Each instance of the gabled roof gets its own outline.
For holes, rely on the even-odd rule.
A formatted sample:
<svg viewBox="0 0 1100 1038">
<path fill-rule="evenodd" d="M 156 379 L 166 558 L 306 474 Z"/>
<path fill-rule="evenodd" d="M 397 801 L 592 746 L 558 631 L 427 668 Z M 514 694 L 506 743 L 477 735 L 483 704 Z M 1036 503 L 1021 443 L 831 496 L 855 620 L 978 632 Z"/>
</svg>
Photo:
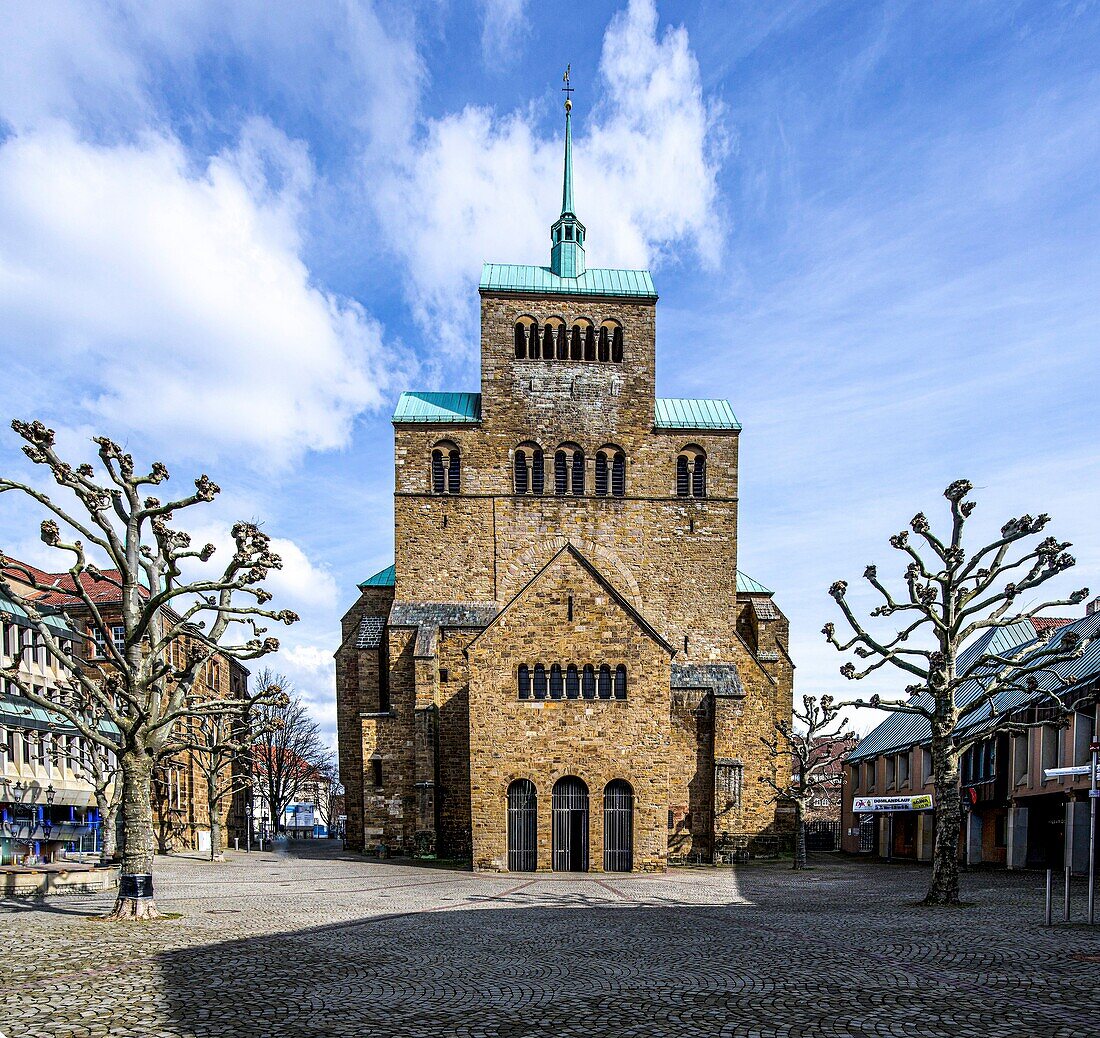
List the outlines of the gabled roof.
<svg viewBox="0 0 1100 1038">
<path fill-rule="evenodd" d="M 985 691 L 982 682 L 983 668 L 976 667 L 980 658 L 989 654 L 1003 655 L 1030 646 L 1037 650 L 1047 643 L 1037 638 L 1032 621 L 1027 620 L 984 631 L 959 654 L 958 671 L 963 675 L 974 669 L 975 678 L 960 687 L 957 696 L 958 706 L 965 707 L 981 697 Z M 898 712 L 890 714 L 884 722 L 862 739 L 848 759 L 854 761 L 884 753 L 898 751 L 929 741 L 931 737 L 931 728 L 927 718 Z M 1100 641 L 1089 644 L 1080 657 L 1038 675 L 1042 689 L 1051 690 L 1100 677 Z M 996 695 L 992 704 L 984 707 L 959 725 L 959 733 L 970 732 L 989 725 L 993 719 L 1027 704 L 1042 694 L 1009 690 Z M 1072 630 L 1082 638 L 1093 637 L 1100 628 L 1100 613 L 1094 613 L 1054 632 L 1050 637 L 1057 640 L 1065 630 Z"/>
<path fill-rule="evenodd" d="M 568 553 L 585 569 L 647 635 L 655 641 L 671 655 L 676 651 L 663 637 L 574 545 L 566 544 L 555 553 L 542 568 L 523 585 L 494 618 L 477 636 L 470 644 L 471 646 L 493 628 L 510 609 L 543 574 L 564 554 Z"/>
<path fill-rule="evenodd" d="M 602 268 L 588 268 L 577 277 L 560 277 L 550 267 L 522 264 L 484 263 L 478 292 L 492 292 L 549 295 L 610 297 L 656 300 L 657 294 L 650 272 L 645 270 Z"/>
</svg>

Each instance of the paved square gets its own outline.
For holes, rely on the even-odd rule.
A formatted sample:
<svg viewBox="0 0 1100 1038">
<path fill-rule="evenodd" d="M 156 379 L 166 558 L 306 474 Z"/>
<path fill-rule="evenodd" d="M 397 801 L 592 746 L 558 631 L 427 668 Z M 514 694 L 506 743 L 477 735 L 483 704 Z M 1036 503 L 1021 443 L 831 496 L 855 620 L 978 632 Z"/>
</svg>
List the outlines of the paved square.
<svg viewBox="0 0 1100 1038">
<path fill-rule="evenodd" d="M 1095 996 L 1100 973 L 1100 927 L 1041 927 L 1041 876 L 973 872 L 963 888 L 977 907 L 930 911 L 915 907 L 928 873 L 914 867 L 827 861 L 800 877 L 781 866 L 677 870 L 655 877 L 487 876 L 371 861 L 319 844 L 298 846 L 289 854 L 238 855 L 222 866 L 184 858 L 158 859 L 159 904 L 182 918 L 148 927 L 115 926 L 87 917 L 108 907 L 103 898 L 55 898 L 39 905 L 0 900 L 0 1030 L 10 1038 L 118 1036 L 250 1036 L 392 1035 L 515 1038 L 532 1035 L 684 1036 L 980 1036 L 984 1038 L 1095 1038 L 1100 1032 Z"/>
</svg>

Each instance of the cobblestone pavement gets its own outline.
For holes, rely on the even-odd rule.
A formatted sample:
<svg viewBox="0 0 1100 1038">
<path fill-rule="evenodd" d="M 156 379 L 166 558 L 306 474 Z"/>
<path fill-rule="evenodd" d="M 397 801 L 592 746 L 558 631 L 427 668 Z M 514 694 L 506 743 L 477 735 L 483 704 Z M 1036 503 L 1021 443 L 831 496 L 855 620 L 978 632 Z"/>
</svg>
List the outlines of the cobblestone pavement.
<svg viewBox="0 0 1100 1038">
<path fill-rule="evenodd" d="M 109 905 L 98 897 L 59 897 L 36 903 L 0 901 L 0 1030 L 9 1038 L 129 1036 L 178 1038 L 355 1035 L 521 1038 L 532 1035 L 593 1036 L 727 1035 L 748 1038 L 829 1038 L 833 1036 L 979 1036 L 983 1038 L 1097 1038 L 1100 1015 L 1093 1002 L 1100 979 L 1100 931 L 1077 925 L 1043 928 L 1041 876 L 977 872 L 964 878 L 968 908 L 929 910 L 915 906 L 929 873 L 914 867 L 828 860 L 799 876 L 780 866 L 754 865 L 737 870 L 679 869 L 657 877 L 486 876 L 363 859 L 320 844 L 297 846 L 290 854 L 244 853 L 219 866 L 188 858 L 157 859 L 158 903 L 181 918 L 144 926 L 110 924 L 93 917 Z"/>
</svg>

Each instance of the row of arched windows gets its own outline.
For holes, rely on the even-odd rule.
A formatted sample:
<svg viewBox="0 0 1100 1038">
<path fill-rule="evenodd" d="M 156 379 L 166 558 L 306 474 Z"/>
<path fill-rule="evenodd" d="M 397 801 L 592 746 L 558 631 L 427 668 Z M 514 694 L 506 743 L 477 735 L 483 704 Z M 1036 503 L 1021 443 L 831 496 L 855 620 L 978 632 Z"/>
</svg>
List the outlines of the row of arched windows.
<svg viewBox="0 0 1100 1038">
<path fill-rule="evenodd" d="M 556 496 L 583 496 L 586 492 L 585 451 L 576 443 L 563 443 L 553 454 L 552 493 Z M 543 449 L 536 443 L 529 442 L 518 445 L 513 456 L 513 482 L 515 495 L 543 496 L 546 492 L 546 459 Z M 598 449 L 595 456 L 593 493 L 597 496 L 625 497 L 626 461 L 624 450 L 612 444 Z M 698 498 L 707 497 L 706 453 L 700 446 L 688 445 L 681 450 L 676 458 L 675 496 Z M 433 494 L 452 495 L 461 492 L 461 456 L 458 447 L 450 441 L 439 441 L 431 451 L 431 488 Z"/>
<path fill-rule="evenodd" d="M 540 662 L 532 667 L 522 663 L 517 669 L 517 690 L 519 700 L 604 699 L 626 700 L 627 694 L 627 668 L 621 664 L 613 668 L 606 663 L 597 667 L 589 663 L 580 667 L 574 664 L 564 666 L 555 662 L 548 668 Z"/>
<path fill-rule="evenodd" d="M 605 320 L 597 327 L 587 318 L 578 318 L 571 327 L 558 317 L 548 318 L 541 326 L 535 318 L 524 315 L 514 325 L 514 346 L 516 359 L 538 359 L 622 363 L 624 351 L 624 333 L 622 325 L 616 320 Z"/>
</svg>

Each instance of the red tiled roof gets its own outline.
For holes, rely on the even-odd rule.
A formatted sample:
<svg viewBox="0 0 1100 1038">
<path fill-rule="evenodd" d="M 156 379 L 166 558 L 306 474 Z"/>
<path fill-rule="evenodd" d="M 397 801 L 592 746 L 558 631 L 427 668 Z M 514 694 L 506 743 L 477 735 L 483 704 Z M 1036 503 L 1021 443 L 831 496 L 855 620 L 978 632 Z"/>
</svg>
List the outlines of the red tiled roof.
<svg viewBox="0 0 1100 1038">
<path fill-rule="evenodd" d="M 83 605 L 83 600 L 77 595 L 72 575 L 68 572 L 58 573 L 47 572 L 29 564 L 14 560 L 18 565 L 18 570 L 10 567 L 4 569 L 5 575 L 16 581 L 22 580 L 20 570 L 28 570 L 38 584 L 50 586 L 51 590 L 37 593 L 36 600 L 60 608 Z M 87 573 L 80 573 L 80 582 L 91 600 L 97 603 L 116 603 L 120 601 L 120 590 L 108 580 L 95 580 Z M 114 568 L 100 571 L 109 577 L 120 579 L 120 572 Z"/>
<path fill-rule="evenodd" d="M 1038 635 L 1040 634 L 1066 626 L 1075 622 L 1074 618 L 1040 617 L 1032 617 L 1030 620 Z"/>
</svg>

